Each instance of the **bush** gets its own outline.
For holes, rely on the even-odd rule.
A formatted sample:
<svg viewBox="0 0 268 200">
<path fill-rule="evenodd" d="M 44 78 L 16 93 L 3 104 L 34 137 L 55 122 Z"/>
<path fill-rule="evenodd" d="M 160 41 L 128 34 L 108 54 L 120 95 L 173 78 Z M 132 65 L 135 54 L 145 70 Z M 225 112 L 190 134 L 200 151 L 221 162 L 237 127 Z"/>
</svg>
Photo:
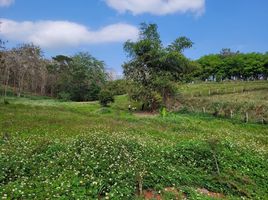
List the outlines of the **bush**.
<svg viewBox="0 0 268 200">
<path fill-rule="evenodd" d="M 104 89 L 100 91 L 99 97 L 99 101 L 101 105 L 105 107 L 109 105 L 107 104 L 114 102 L 114 98 L 113 94 L 110 90 Z"/>
<path fill-rule="evenodd" d="M 61 92 L 58 94 L 58 98 L 65 101 L 69 101 L 71 98 L 71 97 L 70 93 L 65 92 Z"/>
<path fill-rule="evenodd" d="M 4 104 L 6 105 L 10 104 L 8 100 L 6 99 L 4 99 Z"/>
</svg>

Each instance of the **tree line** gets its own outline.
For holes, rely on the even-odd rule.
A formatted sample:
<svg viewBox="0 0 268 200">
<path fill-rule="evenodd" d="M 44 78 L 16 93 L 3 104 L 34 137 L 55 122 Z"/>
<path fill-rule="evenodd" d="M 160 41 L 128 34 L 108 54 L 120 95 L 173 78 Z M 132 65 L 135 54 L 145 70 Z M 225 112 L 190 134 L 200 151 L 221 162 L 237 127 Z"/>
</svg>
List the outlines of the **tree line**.
<svg viewBox="0 0 268 200">
<path fill-rule="evenodd" d="M 202 57 L 196 61 L 197 65 L 196 69 L 193 73 L 191 79 L 209 80 L 219 81 L 228 80 L 261 80 L 259 79 L 268 80 L 268 52 L 264 53 L 248 53 L 234 52 L 229 49 L 223 49 L 219 54 L 213 54 L 207 55 Z"/>
<path fill-rule="evenodd" d="M 67 100 L 82 101 L 97 100 L 99 92 L 109 79 L 108 73 L 105 70 L 105 65 L 103 61 L 100 61 L 88 53 L 78 53 L 70 57 L 63 55 L 58 55 L 50 59 L 44 58 L 42 51 L 39 47 L 32 44 L 23 44 L 10 49 L 5 49 L 2 42 L 0 54 L 1 63 L 0 68 L 0 78 L 2 89 L 2 95 L 6 96 L 8 91 L 20 97 L 23 91 L 39 95 L 49 96 Z"/>
<path fill-rule="evenodd" d="M 3 95 L 7 95 L 8 91 L 13 90 L 13 93 L 19 96 L 26 91 L 32 93 L 54 97 L 66 100 L 81 101 L 85 101 L 100 100 L 101 104 L 106 105 L 113 100 L 113 96 L 127 93 L 131 99 L 142 103 L 141 110 L 155 110 L 161 107 L 167 107 L 172 105 L 176 100 L 178 82 L 191 82 L 197 80 L 207 81 L 240 80 L 247 80 L 268 79 L 268 53 L 247 53 L 233 52 L 229 49 L 223 49 L 220 53 L 207 55 L 195 60 L 191 60 L 184 55 L 184 50 L 192 47 L 194 44 L 188 37 L 179 37 L 170 44 L 165 47 L 161 40 L 157 25 L 142 23 L 140 27 L 139 37 L 137 41 L 126 41 L 124 45 L 124 50 L 129 58 L 123 65 L 124 80 L 111 81 L 108 74 L 105 69 L 105 63 L 97 59 L 88 53 L 82 52 L 76 54 L 72 56 L 58 55 L 49 59 L 45 58 L 42 51 L 39 47 L 32 44 L 23 44 L 10 49 L 6 49 L 4 44 L 0 39 L 0 78 Z"/>
<path fill-rule="evenodd" d="M 268 76 L 268 53 L 247 53 L 233 52 L 229 49 L 224 49 L 218 54 L 212 54 L 204 56 L 197 60 L 190 60 L 183 54 L 184 50 L 192 47 L 194 43 L 188 37 L 179 37 L 173 41 L 170 45 L 166 46 L 163 45 L 158 32 L 158 28 L 156 24 L 147 24 L 143 23 L 140 27 L 140 32 L 138 41 L 134 42 L 128 41 L 124 44 L 124 49 L 128 56 L 129 60 L 123 64 L 124 74 L 127 80 L 131 85 L 128 90 L 129 96 L 134 100 L 142 102 L 142 109 L 155 110 L 162 107 L 170 107 L 174 105 L 178 91 L 176 87 L 178 82 L 207 81 L 242 80 L 257 80 L 262 79 L 267 80 Z"/>
</svg>

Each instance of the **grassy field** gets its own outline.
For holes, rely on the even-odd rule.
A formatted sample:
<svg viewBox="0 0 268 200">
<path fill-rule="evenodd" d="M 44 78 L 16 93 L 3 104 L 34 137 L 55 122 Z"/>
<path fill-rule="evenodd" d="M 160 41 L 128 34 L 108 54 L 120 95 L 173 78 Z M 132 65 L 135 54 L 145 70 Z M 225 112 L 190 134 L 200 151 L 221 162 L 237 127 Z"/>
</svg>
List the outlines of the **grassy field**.
<svg viewBox="0 0 268 200">
<path fill-rule="evenodd" d="M 248 91 L 267 90 L 268 88 L 268 81 L 240 81 L 234 82 L 236 81 L 232 81 L 228 82 L 204 82 L 196 84 L 184 84 L 180 86 L 180 92 L 185 96 L 192 96 L 190 97 L 197 96 L 210 96 L 214 94 L 228 94 L 233 93 L 237 94 L 238 93 L 242 93 Z"/>
<path fill-rule="evenodd" d="M 53 99 L 27 98 L 8 98 L 5 104 L 1 98 L 0 111 L 0 131 L 1 135 L 0 144 L 0 195 L 2 199 L 143 199 L 144 195 L 138 195 L 141 188 L 146 196 L 153 194 L 155 198 L 170 199 L 214 199 L 217 195 L 229 199 L 268 199 L 268 168 L 267 164 L 268 152 L 268 126 L 257 124 L 246 124 L 226 119 L 214 118 L 210 115 L 169 113 L 166 117 L 156 116 L 145 116 L 127 112 L 128 101 L 126 96 L 119 96 L 110 108 L 101 108 L 97 102 L 82 103 L 62 102 Z M 204 189 L 208 190 L 214 198 L 202 193 Z"/>
<path fill-rule="evenodd" d="M 268 123 L 268 81 L 257 81 L 255 82 L 237 82 L 215 83 L 207 83 L 197 84 L 183 85 L 180 87 L 181 97 L 180 101 L 182 105 L 181 104 L 181 109 L 185 109 L 192 112 L 201 112 L 214 115 L 219 117 L 232 118 L 239 121 L 245 121 L 246 114 L 248 117 L 248 121 L 256 123 Z"/>
</svg>

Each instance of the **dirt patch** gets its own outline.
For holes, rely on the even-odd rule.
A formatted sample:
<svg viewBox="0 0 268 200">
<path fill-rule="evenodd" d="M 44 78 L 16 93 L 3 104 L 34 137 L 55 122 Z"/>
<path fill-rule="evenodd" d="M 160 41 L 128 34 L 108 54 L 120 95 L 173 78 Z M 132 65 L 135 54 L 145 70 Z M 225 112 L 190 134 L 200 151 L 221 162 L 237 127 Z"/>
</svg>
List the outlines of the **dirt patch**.
<svg viewBox="0 0 268 200">
<path fill-rule="evenodd" d="M 158 192 L 151 190 L 148 190 L 144 191 L 144 196 L 145 200 L 155 200 L 156 199 L 157 200 L 161 200 L 162 199 L 161 196 Z"/>
<path fill-rule="evenodd" d="M 225 197 L 223 194 L 219 193 L 212 192 L 207 190 L 208 189 L 202 188 L 198 188 L 197 191 L 198 193 L 211 197 L 220 199 L 224 199 Z"/>
<path fill-rule="evenodd" d="M 186 200 L 187 198 L 186 194 L 185 194 L 182 192 L 181 192 L 175 188 L 173 187 L 168 187 L 164 189 L 164 191 L 174 195 L 176 200 Z"/>
<path fill-rule="evenodd" d="M 147 190 L 143 192 L 143 193 L 145 200 L 163 200 L 163 197 L 164 193 L 168 193 L 172 195 L 174 199 L 175 200 L 186 200 L 187 198 L 186 194 L 183 193 L 176 189 L 177 188 L 172 187 L 168 187 L 164 189 L 160 195 L 157 191 L 151 190 Z"/>
</svg>

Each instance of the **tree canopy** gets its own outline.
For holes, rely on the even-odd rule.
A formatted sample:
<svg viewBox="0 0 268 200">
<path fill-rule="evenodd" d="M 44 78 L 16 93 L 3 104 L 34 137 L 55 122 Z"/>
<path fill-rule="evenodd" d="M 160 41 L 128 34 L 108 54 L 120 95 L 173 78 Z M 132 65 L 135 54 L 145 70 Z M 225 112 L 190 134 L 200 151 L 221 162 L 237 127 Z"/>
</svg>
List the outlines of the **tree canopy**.
<svg viewBox="0 0 268 200">
<path fill-rule="evenodd" d="M 39 47 L 32 44 L 23 44 L 11 49 L 2 49 L 1 52 L 0 80 L 4 88 L 4 95 L 6 95 L 8 87 L 13 89 L 13 93 L 20 96 L 23 91 L 34 93 L 41 95 L 48 95 L 61 98 L 68 100 L 80 101 L 97 100 L 102 86 L 106 83 L 107 77 L 105 70 L 105 65 L 103 61 L 99 61 L 88 53 L 79 53 L 70 57 L 63 55 L 58 55 L 49 60 L 44 58 L 42 51 Z"/>
<path fill-rule="evenodd" d="M 267 79 L 268 75 L 267 70 L 267 54 L 257 53 L 247 53 L 233 52 L 229 49 L 224 49 L 218 54 L 212 54 L 204 56 L 197 60 L 197 64 L 199 62 L 201 69 L 194 75 L 202 80 L 211 79 L 220 81 L 221 80 L 250 80 Z"/>
<path fill-rule="evenodd" d="M 162 105 L 166 105 L 168 98 L 174 95 L 174 91 L 175 91 L 173 82 L 183 79 L 184 76 L 192 70 L 190 62 L 183 54 L 183 50 L 191 47 L 193 44 L 190 39 L 183 37 L 177 38 L 171 45 L 164 47 L 159 35 L 156 24 L 149 24 L 141 23 L 138 42 L 127 41 L 124 45 L 124 49 L 130 60 L 123 64 L 124 74 L 128 81 L 132 81 L 134 87 L 129 92 L 130 96 L 134 99 L 142 101 L 149 109 L 154 110 Z"/>
</svg>

